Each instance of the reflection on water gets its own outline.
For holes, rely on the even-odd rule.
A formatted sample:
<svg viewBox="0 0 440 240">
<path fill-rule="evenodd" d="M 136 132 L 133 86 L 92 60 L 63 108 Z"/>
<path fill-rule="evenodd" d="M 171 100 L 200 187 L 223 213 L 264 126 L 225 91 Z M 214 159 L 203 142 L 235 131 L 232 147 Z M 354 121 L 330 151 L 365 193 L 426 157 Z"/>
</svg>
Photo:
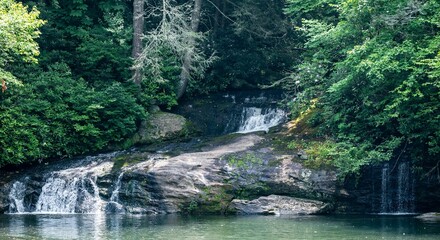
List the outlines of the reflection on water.
<svg viewBox="0 0 440 240">
<path fill-rule="evenodd" d="M 224 217 L 215 216 L 206 217 L 155 216 L 109 215 L 0 215 L 0 238 L 13 239 L 17 238 L 22 239 L 339 239 L 440 239 L 440 222 L 424 222 L 408 216 L 316 216 L 294 217 L 257 216 L 239 217 L 234 216 Z"/>
</svg>

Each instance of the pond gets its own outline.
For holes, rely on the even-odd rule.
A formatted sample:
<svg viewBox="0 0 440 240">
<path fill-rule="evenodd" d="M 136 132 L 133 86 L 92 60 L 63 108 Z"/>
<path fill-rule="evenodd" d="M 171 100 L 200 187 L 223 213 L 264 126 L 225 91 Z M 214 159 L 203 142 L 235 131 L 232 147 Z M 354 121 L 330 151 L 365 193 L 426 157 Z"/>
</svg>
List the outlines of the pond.
<svg viewBox="0 0 440 240">
<path fill-rule="evenodd" d="M 0 239 L 136 239 L 271 239 L 396 239 L 440 239 L 440 222 L 425 222 L 409 216 L 354 216 L 350 215 L 338 216 L 302 216 L 298 217 L 256 216 L 207 216 L 185 217 L 172 215 L 162 216 L 110 215 L 86 215 L 82 214 L 68 215 L 35 215 L 13 214 L 11 215 L 0 215 Z"/>
</svg>

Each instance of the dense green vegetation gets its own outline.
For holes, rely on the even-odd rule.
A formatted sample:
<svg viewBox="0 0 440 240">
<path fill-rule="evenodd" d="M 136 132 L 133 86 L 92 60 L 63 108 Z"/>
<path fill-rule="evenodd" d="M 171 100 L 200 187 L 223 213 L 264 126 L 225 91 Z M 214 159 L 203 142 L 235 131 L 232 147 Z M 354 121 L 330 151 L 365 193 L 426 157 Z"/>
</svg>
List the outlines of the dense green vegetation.
<svg viewBox="0 0 440 240">
<path fill-rule="evenodd" d="M 428 171 L 437 165 L 440 153 L 440 5 L 436 0 L 277 0 L 239 1 L 217 0 L 190 1 L 180 0 L 149 1 L 145 2 L 118 0 L 45 0 L 23 1 L 22 5 L 12 0 L 0 0 L 0 80 L 3 86 L 0 95 L 0 165 L 82 154 L 131 145 L 130 138 L 138 129 L 153 105 L 169 108 L 176 104 L 183 91 L 186 98 L 226 89 L 278 85 L 288 90 L 293 118 L 304 118 L 313 130 L 313 142 L 296 141 L 290 146 L 306 149 L 311 158 L 311 166 L 335 166 L 344 174 L 356 172 L 362 166 L 372 162 L 410 157 Z M 146 21 L 136 22 L 136 13 L 140 5 Z M 145 38 L 135 34 L 139 27 Z"/>
<path fill-rule="evenodd" d="M 257 4 L 246 0 L 235 2 L 220 0 L 202 2 L 198 28 L 194 28 L 194 1 L 145 1 L 140 13 L 144 15 L 142 44 L 137 62 L 133 60 L 135 23 L 133 19 L 142 1 L 108 0 L 91 1 L 85 0 L 23 0 L 22 4 L 12 0 L 0 0 L 0 79 L 3 86 L 0 95 L 0 166 L 52 158 L 59 158 L 111 149 L 128 147 L 133 144 L 130 140 L 148 114 L 148 109 L 155 104 L 167 109 L 176 104 L 184 65 L 189 69 L 186 97 L 233 87 L 267 85 L 267 78 L 277 79 L 282 77 L 282 72 L 290 67 L 293 56 L 286 49 L 293 41 L 286 41 L 293 36 L 282 10 L 284 6 L 282 1 L 262 1 Z M 132 72 L 141 70 L 140 83 Z M 273 9 L 271 16 L 266 13 L 266 9 Z M 252 14 L 258 9 L 258 16 Z"/>
<path fill-rule="evenodd" d="M 306 113 L 313 114 L 309 121 L 313 126 L 319 126 L 321 137 L 326 137 L 325 143 L 319 146 L 320 150 L 315 151 L 315 157 L 336 166 L 344 173 L 356 172 L 361 166 L 372 162 L 409 156 L 421 166 L 432 167 L 437 166 L 440 153 L 440 34 L 440 5 L 438 1 L 401 0 L 397 1 L 371 0 L 323 0 L 305 1 L 289 0 L 286 11 L 295 21 L 298 32 L 302 33 L 305 51 L 302 56 L 302 63 L 296 66 L 289 79 L 288 88 L 295 93 L 295 99 L 291 104 L 297 116 Z M 313 105 L 313 111 L 306 111 Z"/>
<path fill-rule="evenodd" d="M 54 157 L 62 157 L 93 152 L 105 149 L 112 144 L 123 145 L 125 140 L 137 130 L 138 122 L 145 116 L 145 112 L 126 83 L 130 75 L 129 69 L 131 62 L 129 55 L 130 45 L 126 42 L 128 34 L 118 24 L 117 16 L 122 15 L 124 5 L 104 1 L 93 7 L 82 1 L 28 1 L 24 3 L 34 9 L 27 14 L 27 8 L 20 4 L 21 8 L 14 7 L 12 0 L 2 0 L 1 5 L 6 14 L 11 14 L 12 18 L 2 12 L 1 33 L 13 27 L 12 33 L 1 38 L 8 40 L 2 43 L 2 72 L 9 73 L 0 77 L 8 84 L 7 89 L 0 96 L 0 157 L 0 165 L 10 163 L 14 164 Z M 41 53 L 36 64 L 36 57 L 39 53 L 36 39 L 42 31 L 38 41 Z"/>
</svg>

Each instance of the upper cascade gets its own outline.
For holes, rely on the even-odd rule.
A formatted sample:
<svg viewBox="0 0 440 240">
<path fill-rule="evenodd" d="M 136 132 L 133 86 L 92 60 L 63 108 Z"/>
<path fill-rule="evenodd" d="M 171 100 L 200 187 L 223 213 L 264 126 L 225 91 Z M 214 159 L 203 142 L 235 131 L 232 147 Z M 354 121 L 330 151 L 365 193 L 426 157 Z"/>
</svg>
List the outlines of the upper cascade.
<svg viewBox="0 0 440 240">
<path fill-rule="evenodd" d="M 286 117 L 286 113 L 282 110 L 277 108 L 268 108 L 262 109 L 264 108 L 248 107 L 250 108 L 244 107 L 243 110 L 241 119 L 239 127 L 237 133 L 246 133 L 258 131 L 263 131 L 268 132 L 270 128 L 278 125 L 285 121 Z"/>
<path fill-rule="evenodd" d="M 270 128 L 279 125 L 287 120 L 287 114 L 279 104 L 283 98 L 283 92 L 276 90 L 246 90 L 241 91 L 230 91 L 226 93 L 213 94 L 203 98 L 194 99 L 184 102 L 173 110 L 176 113 L 182 115 L 192 122 L 207 136 L 216 136 L 231 133 L 246 133 L 258 131 L 264 131 L 268 132 Z"/>
</svg>

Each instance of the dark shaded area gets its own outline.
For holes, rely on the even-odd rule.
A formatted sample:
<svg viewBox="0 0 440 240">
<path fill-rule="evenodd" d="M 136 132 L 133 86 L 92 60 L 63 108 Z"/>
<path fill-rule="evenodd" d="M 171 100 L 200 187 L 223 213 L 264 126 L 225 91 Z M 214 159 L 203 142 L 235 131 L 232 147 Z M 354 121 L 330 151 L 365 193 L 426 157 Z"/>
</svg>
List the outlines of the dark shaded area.
<svg viewBox="0 0 440 240">
<path fill-rule="evenodd" d="M 424 178 L 411 167 L 411 163 L 406 159 L 398 161 L 400 162 L 389 162 L 367 166 L 362 169 L 359 176 L 348 176 L 343 183 L 342 190 L 337 199 L 339 207 L 337 211 L 344 213 L 362 213 L 385 214 L 409 214 L 440 211 L 440 182 L 433 179 Z"/>
</svg>

